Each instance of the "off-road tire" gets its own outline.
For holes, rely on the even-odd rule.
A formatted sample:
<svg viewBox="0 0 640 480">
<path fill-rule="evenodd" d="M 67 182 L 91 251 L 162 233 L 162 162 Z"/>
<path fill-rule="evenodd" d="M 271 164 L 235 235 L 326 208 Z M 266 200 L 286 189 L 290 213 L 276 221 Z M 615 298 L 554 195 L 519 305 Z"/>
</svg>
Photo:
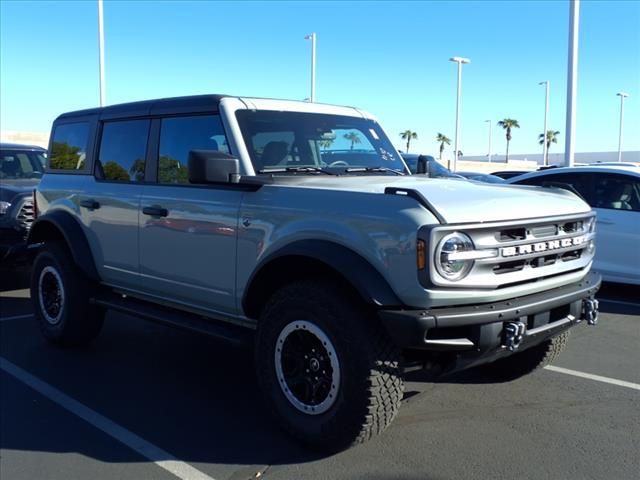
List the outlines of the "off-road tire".
<svg viewBox="0 0 640 480">
<path fill-rule="evenodd" d="M 285 286 L 276 292 L 267 303 L 260 317 L 256 337 L 256 368 L 259 382 L 266 402 L 285 429 L 293 436 L 307 444 L 325 451 L 335 452 L 366 441 L 386 429 L 398 412 L 403 394 L 403 368 L 401 352 L 393 345 L 375 315 L 334 285 L 324 281 L 306 280 Z M 278 337 L 289 324 L 301 320 L 311 322 L 327 336 L 337 355 L 340 372 L 336 398 L 324 413 L 312 415 L 299 411 L 286 396 L 279 383 L 275 357 Z"/>
<path fill-rule="evenodd" d="M 48 341 L 54 344 L 67 347 L 84 345 L 94 339 L 99 333 L 103 324 L 105 313 L 104 309 L 91 304 L 90 300 L 96 290 L 96 284 L 89 279 L 75 264 L 67 248 L 59 243 L 46 243 L 35 258 L 32 269 L 30 287 L 34 315 L 41 332 Z M 55 322 L 47 320 L 40 288 L 42 276 L 45 269 L 50 281 L 62 281 L 61 297 L 63 301 Z"/>
<path fill-rule="evenodd" d="M 484 372 L 497 380 L 507 381 L 516 379 L 531 373 L 552 363 L 560 354 L 566 345 L 569 337 L 569 330 L 562 333 L 533 347 L 505 358 L 501 359 L 489 364 L 484 367 Z"/>
</svg>

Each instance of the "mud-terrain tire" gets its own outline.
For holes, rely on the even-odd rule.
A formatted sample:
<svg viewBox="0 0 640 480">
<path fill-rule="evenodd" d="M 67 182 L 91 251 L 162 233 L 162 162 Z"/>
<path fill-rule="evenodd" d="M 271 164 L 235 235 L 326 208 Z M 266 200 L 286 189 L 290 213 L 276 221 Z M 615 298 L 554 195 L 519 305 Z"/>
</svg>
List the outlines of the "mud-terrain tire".
<svg viewBox="0 0 640 480">
<path fill-rule="evenodd" d="M 535 346 L 523 351 L 509 356 L 484 366 L 484 372 L 495 380 L 504 381 L 513 380 L 529 374 L 550 364 L 558 357 L 566 345 L 569 337 L 569 330 L 558 335 Z"/>
<path fill-rule="evenodd" d="M 328 282 L 309 280 L 290 284 L 277 291 L 267 303 L 260 317 L 256 337 L 256 370 L 261 389 L 268 405 L 285 429 L 293 436 L 307 444 L 324 451 L 335 452 L 366 441 L 386 429 L 398 412 L 403 393 L 403 368 L 401 352 L 393 345 L 375 315 Z"/>
<path fill-rule="evenodd" d="M 32 269 L 30 287 L 34 316 L 43 335 L 51 343 L 67 347 L 78 346 L 88 343 L 98 335 L 103 324 L 105 313 L 104 309 L 89 303 L 96 289 L 95 283 L 85 276 L 75 264 L 66 247 L 58 243 L 46 243 L 35 258 Z"/>
</svg>

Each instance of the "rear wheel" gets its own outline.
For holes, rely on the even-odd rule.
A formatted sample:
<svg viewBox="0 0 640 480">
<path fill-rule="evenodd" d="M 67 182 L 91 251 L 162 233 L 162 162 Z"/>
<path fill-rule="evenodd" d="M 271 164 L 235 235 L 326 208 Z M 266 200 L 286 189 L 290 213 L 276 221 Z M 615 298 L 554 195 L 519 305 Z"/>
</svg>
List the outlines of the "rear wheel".
<svg viewBox="0 0 640 480">
<path fill-rule="evenodd" d="M 336 451 L 367 440 L 385 429 L 397 414 L 403 393 L 402 362 L 399 350 L 394 347 L 375 317 L 364 312 L 362 308 L 337 288 L 327 283 L 315 281 L 306 281 L 286 286 L 275 293 L 261 315 L 256 338 L 256 362 L 259 381 L 267 402 L 286 430 L 299 439 L 323 450 Z"/>
<path fill-rule="evenodd" d="M 521 352 L 517 353 L 484 366 L 484 372 L 494 379 L 506 381 L 515 379 L 531 373 L 552 363 L 560 354 L 566 345 L 569 337 L 569 330 L 558 335 L 535 346 Z"/>
<path fill-rule="evenodd" d="M 105 313 L 103 309 L 90 304 L 90 299 L 95 292 L 96 285 L 79 270 L 65 247 L 58 243 L 47 243 L 35 258 L 31 275 L 31 296 L 35 318 L 45 338 L 52 343 L 67 346 L 73 346 L 85 344 L 95 338 L 101 330 Z"/>
</svg>

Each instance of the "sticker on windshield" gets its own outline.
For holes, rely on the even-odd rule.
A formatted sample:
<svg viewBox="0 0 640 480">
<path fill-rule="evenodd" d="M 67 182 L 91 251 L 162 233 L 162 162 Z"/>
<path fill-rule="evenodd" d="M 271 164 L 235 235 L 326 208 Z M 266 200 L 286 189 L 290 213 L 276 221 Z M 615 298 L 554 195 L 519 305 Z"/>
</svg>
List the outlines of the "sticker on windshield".
<svg viewBox="0 0 640 480">
<path fill-rule="evenodd" d="M 372 136 L 375 140 L 379 140 L 379 138 L 377 134 L 374 129 L 369 129 L 369 131 Z"/>
</svg>

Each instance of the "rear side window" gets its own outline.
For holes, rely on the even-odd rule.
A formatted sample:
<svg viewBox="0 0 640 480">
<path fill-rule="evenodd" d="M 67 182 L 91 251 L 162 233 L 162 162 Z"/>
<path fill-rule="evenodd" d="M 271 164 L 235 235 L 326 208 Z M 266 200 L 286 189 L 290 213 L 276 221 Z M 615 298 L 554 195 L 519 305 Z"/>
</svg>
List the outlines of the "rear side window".
<svg viewBox="0 0 640 480">
<path fill-rule="evenodd" d="M 188 158 L 190 150 L 215 150 L 229 153 L 227 142 L 219 115 L 202 115 L 198 116 L 175 117 L 162 119 L 161 123 L 158 165 L 158 183 L 171 184 L 188 184 Z"/>
<path fill-rule="evenodd" d="M 150 120 L 140 120 L 106 122 L 103 127 L 98 158 L 96 165 L 96 178 L 112 181 L 135 182 L 145 181 L 145 165 L 146 149 L 149 132 Z"/>
<path fill-rule="evenodd" d="M 89 122 L 72 123 L 57 125 L 54 131 L 49 160 L 49 169 L 54 170 L 66 170 L 85 171 L 88 167 L 86 160 L 86 153 L 88 141 L 89 129 Z"/>
</svg>

